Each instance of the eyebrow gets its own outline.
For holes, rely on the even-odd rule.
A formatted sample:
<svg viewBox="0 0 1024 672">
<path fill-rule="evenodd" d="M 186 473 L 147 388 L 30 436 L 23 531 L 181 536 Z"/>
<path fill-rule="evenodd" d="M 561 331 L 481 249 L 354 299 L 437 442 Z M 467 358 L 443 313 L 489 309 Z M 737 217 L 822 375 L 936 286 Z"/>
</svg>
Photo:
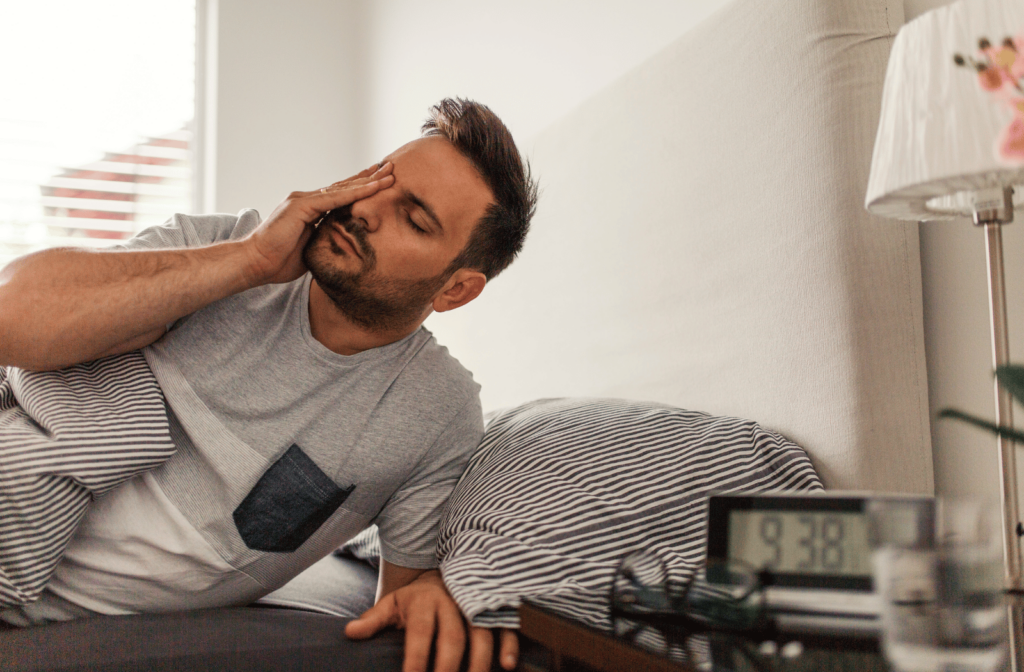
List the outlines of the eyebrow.
<svg viewBox="0 0 1024 672">
<path fill-rule="evenodd" d="M 430 206 L 417 196 L 407 190 L 403 190 L 403 197 L 416 206 L 423 210 L 432 221 L 435 226 L 443 233 L 444 232 L 444 228 L 441 224 L 440 220 L 436 214 Z"/>
</svg>

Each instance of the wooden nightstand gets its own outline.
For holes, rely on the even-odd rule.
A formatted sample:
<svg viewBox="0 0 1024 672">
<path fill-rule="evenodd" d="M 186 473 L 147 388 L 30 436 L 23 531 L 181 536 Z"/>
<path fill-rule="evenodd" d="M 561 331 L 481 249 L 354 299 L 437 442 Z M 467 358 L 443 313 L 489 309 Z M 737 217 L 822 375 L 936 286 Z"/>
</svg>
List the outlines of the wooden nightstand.
<svg viewBox="0 0 1024 672">
<path fill-rule="evenodd" d="M 648 672 L 705 672 L 709 670 L 803 672 L 889 672 L 889 667 L 880 652 L 877 640 L 871 637 L 855 637 L 800 636 L 798 644 L 793 644 L 794 636 L 778 637 L 775 644 L 763 644 L 755 640 L 709 633 L 700 637 L 691 648 L 698 653 L 697 660 L 669 659 L 663 651 L 650 650 L 627 640 L 565 618 L 537 605 L 526 602 L 520 607 L 521 636 L 546 648 L 548 660 L 546 667 L 541 667 L 537 655 L 520 667 L 528 672 Z"/>
</svg>

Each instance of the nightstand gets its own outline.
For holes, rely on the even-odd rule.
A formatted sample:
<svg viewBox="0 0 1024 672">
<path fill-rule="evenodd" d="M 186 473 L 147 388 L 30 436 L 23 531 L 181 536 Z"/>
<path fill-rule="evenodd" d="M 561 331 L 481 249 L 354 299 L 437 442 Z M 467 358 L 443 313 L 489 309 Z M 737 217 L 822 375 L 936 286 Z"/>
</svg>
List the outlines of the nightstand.
<svg viewBox="0 0 1024 672">
<path fill-rule="evenodd" d="M 616 636 L 560 616 L 538 605 L 526 602 L 520 607 L 521 635 L 548 651 L 547 666 L 541 666 L 536 656 L 520 667 L 528 672 L 634 672 L 703 672 L 707 671 L 754 672 L 770 671 L 787 672 L 889 672 L 889 668 L 880 651 L 877 639 L 869 636 L 841 637 L 799 635 L 777 636 L 767 644 L 757 640 L 723 634 L 707 633 L 690 637 L 669 633 L 672 647 L 656 647 L 659 637 L 637 637 L 634 641 L 628 637 Z"/>
</svg>

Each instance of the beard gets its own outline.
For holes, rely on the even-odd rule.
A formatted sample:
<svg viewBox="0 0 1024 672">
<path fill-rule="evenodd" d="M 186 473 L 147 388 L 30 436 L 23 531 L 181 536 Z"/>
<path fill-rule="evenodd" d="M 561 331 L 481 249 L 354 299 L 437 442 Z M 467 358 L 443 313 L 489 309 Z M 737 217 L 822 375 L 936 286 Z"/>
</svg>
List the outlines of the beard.
<svg viewBox="0 0 1024 672">
<path fill-rule="evenodd" d="M 435 293 L 443 286 L 451 274 L 447 271 L 435 277 L 417 280 L 400 280 L 382 277 L 376 271 L 376 255 L 364 227 L 351 218 L 351 205 L 327 212 L 303 249 L 303 262 L 315 281 L 341 313 L 358 326 L 376 333 L 403 331 L 420 322 Z M 330 234 L 333 225 L 340 225 L 354 239 L 363 263 L 358 272 L 348 271 L 335 265 L 335 258 L 347 253 L 338 248 Z"/>
</svg>

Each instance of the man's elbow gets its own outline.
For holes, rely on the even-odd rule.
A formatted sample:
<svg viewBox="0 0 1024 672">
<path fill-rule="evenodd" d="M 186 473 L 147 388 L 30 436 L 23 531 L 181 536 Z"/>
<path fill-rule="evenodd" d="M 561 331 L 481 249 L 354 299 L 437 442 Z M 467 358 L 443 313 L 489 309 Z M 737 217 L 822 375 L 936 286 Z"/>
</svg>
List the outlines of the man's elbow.
<svg viewBox="0 0 1024 672">
<path fill-rule="evenodd" d="M 16 330 L 17 326 L 17 309 L 11 306 L 11 301 L 4 295 L 4 285 L 0 283 L 0 366 L 11 366 L 16 365 L 18 340 Z"/>
<path fill-rule="evenodd" d="M 30 317 L 23 293 L 19 290 L 16 272 L 24 263 L 25 257 L 13 261 L 0 271 L 0 366 L 22 366 L 26 355 L 23 351 L 26 345 L 23 332 L 26 328 Z"/>
<path fill-rule="evenodd" d="M 69 363 L 61 360 L 61 349 L 69 344 L 66 321 L 67 313 L 56 308 L 48 300 L 57 290 L 45 280 L 67 273 L 67 262 L 61 257 L 67 250 L 55 248 L 19 257 L 0 270 L 0 366 L 12 366 L 32 370 L 52 370 L 61 368 Z"/>
<path fill-rule="evenodd" d="M 11 366 L 34 371 L 56 370 L 63 367 L 49 355 L 46 346 L 37 342 L 27 343 L 10 333 L 4 320 L 0 319 L 0 366 Z"/>
<path fill-rule="evenodd" d="M 14 366 L 30 370 L 50 370 L 62 367 L 52 358 L 57 348 L 51 336 L 36 332 L 32 327 L 30 316 L 31 308 L 24 305 L 24 301 L 12 298 L 0 284 L 0 366 Z"/>
</svg>

